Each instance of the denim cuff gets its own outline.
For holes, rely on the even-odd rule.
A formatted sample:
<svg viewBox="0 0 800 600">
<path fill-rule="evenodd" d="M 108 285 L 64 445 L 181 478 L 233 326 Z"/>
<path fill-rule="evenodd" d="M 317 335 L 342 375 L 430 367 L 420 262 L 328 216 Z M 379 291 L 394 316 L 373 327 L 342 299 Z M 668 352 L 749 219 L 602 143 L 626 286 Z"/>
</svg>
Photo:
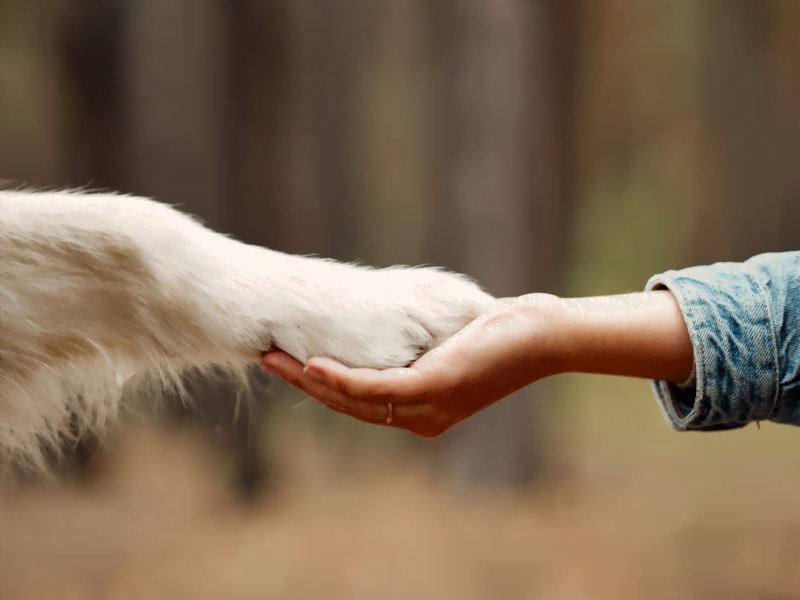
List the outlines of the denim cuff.
<svg viewBox="0 0 800 600">
<path fill-rule="evenodd" d="M 709 431 L 742 427 L 750 422 L 769 419 L 776 407 L 779 384 L 776 336 L 767 293 L 755 272 L 745 263 L 720 263 L 713 265 L 666 272 L 652 277 L 646 285 L 646 291 L 666 288 L 675 296 L 688 328 L 694 352 L 695 385 L 679 386 L 667 381 L 651 381 L 652 387 L 665 418 L 673 428 L 680 431 L 695 430 Z"/>
</svg>

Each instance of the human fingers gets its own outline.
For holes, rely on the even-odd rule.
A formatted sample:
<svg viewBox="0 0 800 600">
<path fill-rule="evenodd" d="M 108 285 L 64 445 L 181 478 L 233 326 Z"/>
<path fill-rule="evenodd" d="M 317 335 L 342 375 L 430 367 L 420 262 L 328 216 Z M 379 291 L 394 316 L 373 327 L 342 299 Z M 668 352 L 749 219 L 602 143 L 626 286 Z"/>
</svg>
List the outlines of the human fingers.
<svg viewBox="0 0 800 600">
<path fill-rule="evenodd" d="M 357 402 L 353 399 L 347 397 L 306 374 L 302 363 L 286 353 L 277 351 L 265 354 L 262 358 L 262 367 L 267 373 L 279 377 L 288 383 L 304 392 L 309 396 L 329 408 L 367 422 L 378 424 L 386 419 L 385 410 L 381 411 L 379 406 L 373 404 Z"/>
<path fill-rule="evenodd" d="M 372 398 L 365 400 L 351 397 L 328 387 L 323 383 L 309 376 L 304 370 L 302 363 L 283 352 L 272 352 L 262 358 L 262 366 L 268 373 L 280 377 L 288 383 L 301 390 L 330 409 L 371 424 L 384 425 L 405 429 L 417 434 L 429 437 L 442 432 L 443 428 L 436 426 L 437 420 L 431 418 L 435 408 L 422 400 L 399 401 L 395 399 L 379 402 Z"/>
<path fill-rule="evenodd" d="M 412 400 L 425 395 L 429 392 L 425 374 L 413 368 L 393 368 L 382 370 L 362 368 L 349 368 L 335 360 L 323 357 L 313 357 L 306 363 L 304 371 L 310 377 L 346 396 L 374 403 L 401 402 Z"/>
</svg>

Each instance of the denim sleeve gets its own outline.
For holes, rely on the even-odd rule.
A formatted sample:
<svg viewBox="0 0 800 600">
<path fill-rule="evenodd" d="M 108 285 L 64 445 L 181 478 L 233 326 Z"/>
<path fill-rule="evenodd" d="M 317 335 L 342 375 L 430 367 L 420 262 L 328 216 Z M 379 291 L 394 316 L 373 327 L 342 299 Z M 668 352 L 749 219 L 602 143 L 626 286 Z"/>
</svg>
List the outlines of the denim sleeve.
<svg viewBox="0 0 800 600">
<path fill-rule="evenodd" d="M 669 289 L 676 298 L 688 327 L 694 351 L 694 378 L 689 386 L 680 386 L 664 381 L 653 381 L 652 386 L 666 420 L 677 430 L 717 430 L 741 427 L 752 421 L 768 420 L 800 426 L 800 251 L 758 255 L 742 263 L 723 263 L 668 272 L 651 277 L 645 290 Z"/>
</svg>

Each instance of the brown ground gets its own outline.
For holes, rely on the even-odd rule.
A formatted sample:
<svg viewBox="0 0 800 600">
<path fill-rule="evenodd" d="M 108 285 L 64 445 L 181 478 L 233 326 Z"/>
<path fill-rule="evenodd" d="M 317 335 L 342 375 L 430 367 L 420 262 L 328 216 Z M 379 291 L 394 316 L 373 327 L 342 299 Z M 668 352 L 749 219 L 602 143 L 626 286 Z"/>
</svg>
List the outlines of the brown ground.
<svg viewBox="0 0 800 600">
<path fill-rule="evenodd" d="M 292 433 L 293 447 L 281 488 L 262 503 L 244 507 L 227 495 L 207 450 L 192 437 L 134 431 L 97 485 L 50 492 L 21 492 L 0 502 L 0 597 L 4 600 L 41 599 L 293 599 L 629 599 L 800 599 L 800 488 L 794 463 L 686 468 L 686 461 L 599 466 L 587 462 L 572 474 L 530 493 L 446 491 L 420 469 L 382 450 L 371 453 L 372 475 L 343 474 L 325 443 L 302 429 Z"/>
</svg>

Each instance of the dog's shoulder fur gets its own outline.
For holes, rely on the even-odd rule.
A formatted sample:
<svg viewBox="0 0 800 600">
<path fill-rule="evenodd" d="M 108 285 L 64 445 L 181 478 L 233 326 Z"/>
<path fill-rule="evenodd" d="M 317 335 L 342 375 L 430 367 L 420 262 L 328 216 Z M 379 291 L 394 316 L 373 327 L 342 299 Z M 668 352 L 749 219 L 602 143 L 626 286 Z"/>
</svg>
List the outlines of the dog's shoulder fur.
<svg viewBox="0 0 800 600">
<path fill-rule="evenodd" d="M 350 366 L 388 367 L 406 365 L 447 338 L 488 308 L 494 300 L 466 278 L 430 268 L 396 267 L 378 270 L 321 259 L 293 256 L 244 244 L 207 229 L 191 217 L 167 205 L 148 199 L 107 193 L 0 191 L 0 478 L 14 465 L 46 474 L 45 452 L 52 454 L 77 434 L 100 431 L 117 418 L 124 398 L 157 397 L 163 388 L 180 389 L 180 374 L 188 369 L 226 368 L 246 386 L 246 366 L 270 348 L 280 348 L 302 361 L 313 355 L 331 356 Z"/>
</svg>

